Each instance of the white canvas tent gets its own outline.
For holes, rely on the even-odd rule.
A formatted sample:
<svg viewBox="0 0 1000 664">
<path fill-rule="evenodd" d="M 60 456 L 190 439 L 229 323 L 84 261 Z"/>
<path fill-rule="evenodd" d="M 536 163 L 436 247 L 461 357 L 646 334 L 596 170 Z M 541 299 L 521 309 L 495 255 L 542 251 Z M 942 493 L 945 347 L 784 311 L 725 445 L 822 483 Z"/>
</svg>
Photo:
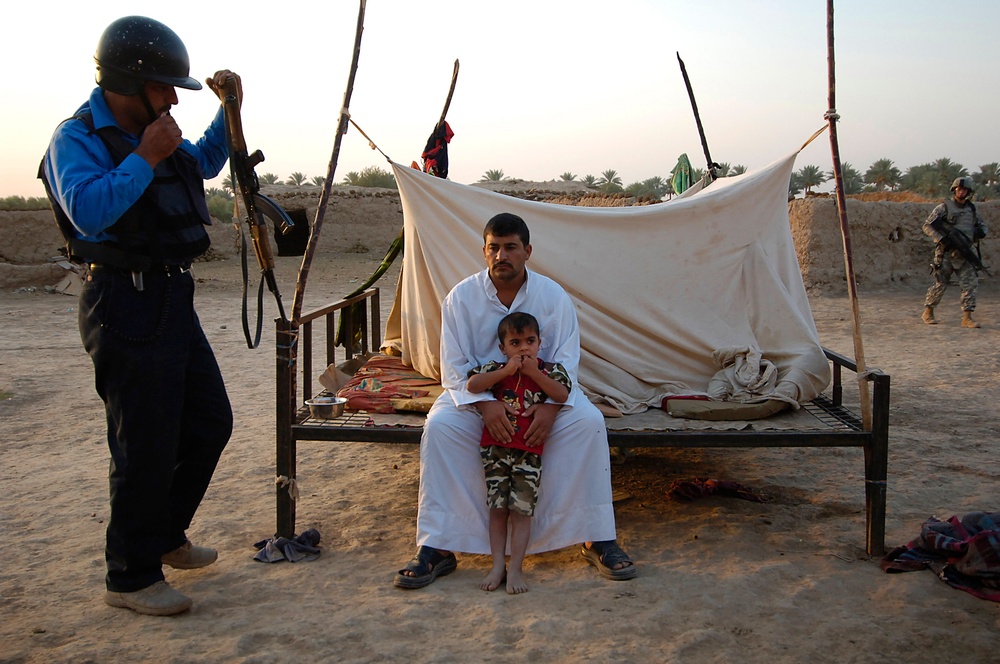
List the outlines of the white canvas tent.
<svg viewBox="0 0 1000 664">
<path fill-rule="evenodd" d="M 484 267 L 482 230 L 487 220 L 498 212 L 512 212 L 524 218 L 530 228 L 533 253 L 527 267 L 561 282 L 575 303 L 581 330 L 581 361 L 579 382 L 592 401 L 604 401 L 629 414 L 660 405 L 663 396 L 703 393 L 718 369 L 713 360 L 715 350 L 755 348 L 779 370 L 775 396 L 804 403 L 819 394 L 830 381 L 830 369 L 821 347 L 802 281 L 788 223 L 787 206 L 788 183 L 797 152 L 759 170 L 719 180 L 695 194 L 656 205 L 621 208 L 586 208 L 527 201 L 426 175 L 417 170 L 393 163 L 404 213 L 405 253 L 397 304 L 386 330 L 386 344 L 402 351 L 404 361 L 426 376 L 439 377 L 440 301 L 457 282 Z"/>
</svg>

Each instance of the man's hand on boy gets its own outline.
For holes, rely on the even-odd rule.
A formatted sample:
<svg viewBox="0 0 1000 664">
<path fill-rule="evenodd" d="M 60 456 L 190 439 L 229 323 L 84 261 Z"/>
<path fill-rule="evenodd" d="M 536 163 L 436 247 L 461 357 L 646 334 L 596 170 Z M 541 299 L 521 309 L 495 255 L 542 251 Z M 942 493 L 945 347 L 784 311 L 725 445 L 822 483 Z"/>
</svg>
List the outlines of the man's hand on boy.
<svg viewBox="0 0 1000 664">
<path fill-rule="evenodd" d="M 561 408 L 561 404 L 539 403 L 531 406 L 523 412 L 523 416 L 533 418 L 526 431 L 524 439 L 526 446 L 535 447 L 542 445 L 547 439 L 555 418 Z"/>
<path fill-rule="evenodd" d="M 512 439 L 514 432 L 514 427 L 507 416 L 507 412 L 517 413 L 516 408 L 498 400 L 479 401 L 474 404 L 483 419 L 484 426 L 494 440 L 503 443 L 509 443 Z"/>
</svg>

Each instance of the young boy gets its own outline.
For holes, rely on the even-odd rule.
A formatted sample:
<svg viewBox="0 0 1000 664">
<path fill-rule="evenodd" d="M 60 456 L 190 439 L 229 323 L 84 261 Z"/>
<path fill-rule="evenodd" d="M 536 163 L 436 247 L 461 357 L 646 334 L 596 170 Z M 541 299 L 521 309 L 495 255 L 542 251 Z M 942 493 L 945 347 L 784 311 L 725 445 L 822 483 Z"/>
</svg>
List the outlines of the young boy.
<svg viewBox="0 0 1000 664">
<path fill-rule="evenodd" d="M 535 508 L 540 477 L 542 444 L 532 448 L 525 443 L 524 436 L 532 421 L 534 405 L 550 400 L 565 404 L 573 384 L 566 371 L 560 364 L 546 363 L 537 357 L 540 341 L 538 322 L 531 314 L 517 312 L 507 315 L 498 325 L 499 348 L 507 359 L 506 363 L 489 362 L 470 371 L 467 387 L 470 392 L 483 392 L 490 390 L 506 407 L 513 434 L 508 441 L 496 440 L 484 427 L 481 452 L 487 484 L 487 501 L 490 508 L 489 534 L 493 565 L 491 571 L 480 584 L 481 590 L 494 591 L 506 579 L 506 591 L 511 594 L 527 592 L 528 588 L 523 579 L 522 565 L 530 534 L 531 519 Z M 511 529 L 509 570 L 505 564 L 509 519 Z"/>
</svg>

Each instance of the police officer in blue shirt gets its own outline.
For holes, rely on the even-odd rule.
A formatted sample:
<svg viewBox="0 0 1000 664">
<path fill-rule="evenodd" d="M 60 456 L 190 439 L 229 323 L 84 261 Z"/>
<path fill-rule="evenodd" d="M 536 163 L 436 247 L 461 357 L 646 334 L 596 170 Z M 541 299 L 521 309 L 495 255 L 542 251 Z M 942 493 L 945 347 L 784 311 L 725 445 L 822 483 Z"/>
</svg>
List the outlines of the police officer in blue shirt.
<svg viewBox="0 0 1000 664">
<path fill-rule="evenodd" d="M 204 180 L 216 177 L 228 159 L 222 106 L 203 135 L 195 144 L 186 139 L 169 111 L 178 101 L 176 87 L 199 91 L 203 85 L 189 75 L 189 58 L 182 40 L 162 22 L 131 15 L 115 21 L 102 33 L 95 56 L 98 86 L 82 106 L 56 129 L 39 170 L 71 256 L 87 266 L 80 302 L 79 325 L 83 345 L 94 363 L 96 390 L 105 403 L 110 460 L 110 514 L 106 536 L 106 603 L 150 615 L 171 615 L 187 610 L 193 601 L 167 584 L 161 566 L 183 569 L 201 568 L 217 560 L 216 550 L 192 544 L 186 534 L 233 429 L 232 410 L 219 367 L 193 307 L 194 284 L 189 264 L 210 247 L 205 225 L 211 223 L 204 196 Z M 222 99 L 222 85 L 236 74 L 223 69 L 205 82 Z"/>
</svg>

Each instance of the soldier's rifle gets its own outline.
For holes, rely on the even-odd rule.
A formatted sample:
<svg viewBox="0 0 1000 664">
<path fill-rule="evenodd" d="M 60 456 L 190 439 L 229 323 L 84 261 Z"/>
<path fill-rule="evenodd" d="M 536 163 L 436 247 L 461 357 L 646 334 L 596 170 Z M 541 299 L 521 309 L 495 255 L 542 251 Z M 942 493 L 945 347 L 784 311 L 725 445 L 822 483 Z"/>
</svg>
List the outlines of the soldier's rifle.
<svg viewBox="0 0 1000 664">
<path fill-rule="evenodd" d="M 234 216 L 234 222 L 239 229 L 243 243 L 244 299 L 243 304 L 243 327 L 248 346 L 255 349 L 259 344 L 262 325 L 262 297 L 264 283 L 274 296 L 281 321 L 287 322 L 274 272 L 275 263 L 269 239 L 266 219 L 270 219 L 277 230 L 283 234 L 289 233 L 295 224 L 279 204 L 259 192 L 259 181 L 254 169 L 256 165 L 264 161 L 264 155 L 259 149 L 249 154 L 243 132 L 237 82 L 235 78 L 229 78 L 224 85 L 224 106 L 227 128 L 232 186 L 238 197 L 236 202 L 237 212 Z M 255 337 L 252 341 L 249 329 L 246 301 L 246 288 L 248 277 L 245 236 L 243 232 L 243 223 L 248 227 L 254 251 L 262 277 L 258 290 L 258 311 Z"/>
<path fill-rule="evenodd" d="M 962 231 L 946 222 L 944 218 L 940 217 L 931 222 L 930 226 L 942 236 L 941 242 L 946 250 L 958 250 L 966 261 L 970 263 L 977 272 L 983 272 L 991 277 L 992 275 L 982 262 L 980 257 L 974 249 L 972 240 Z"/>
</svg>

